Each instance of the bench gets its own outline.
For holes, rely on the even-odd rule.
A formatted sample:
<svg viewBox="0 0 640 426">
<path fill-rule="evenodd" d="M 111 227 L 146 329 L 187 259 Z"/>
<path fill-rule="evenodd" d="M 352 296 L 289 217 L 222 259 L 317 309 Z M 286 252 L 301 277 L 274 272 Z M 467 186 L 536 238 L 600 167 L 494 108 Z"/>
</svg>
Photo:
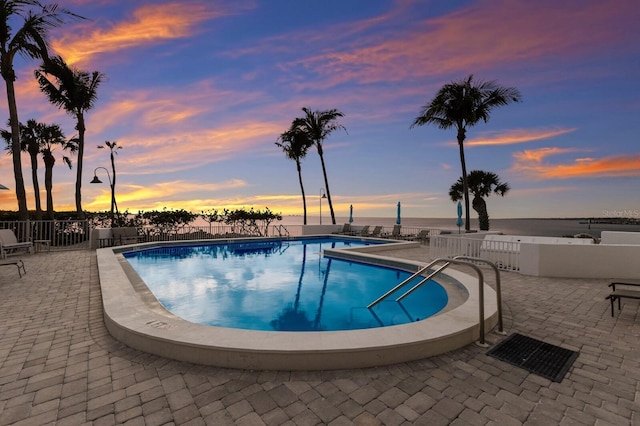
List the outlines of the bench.
<svg viewBox="0 0 640 426">
<path fill-rule="evenodd" d="M 137 227 L 117 227 L 111 229 L 113 241 L 113 246 L 132 244 L 138 243 L 142 241 L 145 237 L 138 235 Z"/>
<path fill-rule="evenodd" d="M 640 300 L 640 290 L 628 289 L 616 289 L 616 286 L 627 286 L 640 288 L 640 284 L 634 283 L 614 282 L 608 285 L 612 288 L 612 293 L 608 295 L 605 299 L 609 299 L 611 304 L 611 312 L 612 318 L 614 315 L 614 303 L 617 299 L 618 303 L 618 309 L 621 310 L 621 299 L 626 298 Z"/>
</svg>

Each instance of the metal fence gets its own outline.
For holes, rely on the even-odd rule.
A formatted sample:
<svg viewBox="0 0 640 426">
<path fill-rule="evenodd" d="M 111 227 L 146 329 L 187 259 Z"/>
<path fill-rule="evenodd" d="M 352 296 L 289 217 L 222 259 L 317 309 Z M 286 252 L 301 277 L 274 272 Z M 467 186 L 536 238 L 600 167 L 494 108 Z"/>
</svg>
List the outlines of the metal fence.
<svg viewBox="0 0 640 426">
<path fill-rule="evenodd" d="M 90 224 L 85 220 L 52 220 L 33 221 L 29 220 L 27 221 L 0 221 L 0 229 L 11 229 L 19 242 L 31 242 L 35 245 L 50 250 L 67 250 L 88 249 L 91 230 Z"/>
<path fill-rule="evenodd" d="M 432 258 L 461 256 L 478 257 L 494 263 L 499 269 L 503 270 L 520 271 L 520 243 L 514 242 L 484 240 L 483 238 L 469 238 L 452 235 L 439 235 L 431 237 L 430 241 L 429 256 Z"/>
</svg>

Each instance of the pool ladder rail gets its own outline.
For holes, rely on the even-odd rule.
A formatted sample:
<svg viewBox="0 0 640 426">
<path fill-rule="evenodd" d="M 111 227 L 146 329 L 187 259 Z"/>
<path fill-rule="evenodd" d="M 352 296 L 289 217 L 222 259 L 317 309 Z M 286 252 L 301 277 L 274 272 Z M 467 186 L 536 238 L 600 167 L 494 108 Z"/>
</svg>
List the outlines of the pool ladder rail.
<svg viewBox="0 0 640 426">
<path fill-rule="evenodd" d="M 277 231 L 279 237 L 283 237 L 290 238 L 290 233 L 287 228 L 283 225 L 279 224 L 281 225 L 275 225 L 274 228 L 274 236 Z"/>
<path fill-rule="evenodd" d="M 427 282 L 432 278 L 453 264 L 467 266 L 473 269 L 478 277 L 479 293 L 479 315 L 480 337 L 478 342 L 475 342 L 480 346 L 485 347 L 489 346 L 485 343 L 484 310 L 484 277 L 482 272 L 476 263 L 483 263 L 489 265 L 494 270 L 496 277 L 496 287 L 498 318 L 498 332 L 504 335 L 501 302 L 501 286 L 499 270 L 495 264 L 485 259 L 475 257 L 463 256 L 456 256 L 452 258 L 437 258 L 385 293 L 369 304 L 366 308 L 371 309 L 397 291 L 419 277 L 422 277 L 420 281 L 394 300 L 399 302 Z M 423 277 L 424 273 L 437 264 L 443 264 L 427 275 Z"/>
</svg>

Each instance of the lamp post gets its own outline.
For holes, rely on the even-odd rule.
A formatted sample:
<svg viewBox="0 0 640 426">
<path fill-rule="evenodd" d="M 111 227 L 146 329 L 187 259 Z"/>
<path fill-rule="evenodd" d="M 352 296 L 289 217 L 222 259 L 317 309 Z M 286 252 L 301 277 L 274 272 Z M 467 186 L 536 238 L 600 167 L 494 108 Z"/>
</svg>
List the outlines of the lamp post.
<svg viewBox="0 0 640 426">
<path fill-rule="evenodd" d="M 108 170 L 104 167 L 98 167 L 94 169 L 94 179 L 89 183 L 94 184 L 99 184 L 103 182 L 98 178 L 96 173 L 98 169 L 103 169 L 107 174 L 111 191 L 111 202 L 110 217 L 113 227 L 114 211 L 114 206 L 117 214 L 118 211 L 115 196 L 115 186 L 112 181 Z"/>
<path fill-rule="evenodd" d="M 322 199 L 326 199 L 327 197 L 324 188 L 320 188 L 319 205 L 319 209 L 320 215 L 319 220 L 321 226 L 322 224 Z"/>
</svg>

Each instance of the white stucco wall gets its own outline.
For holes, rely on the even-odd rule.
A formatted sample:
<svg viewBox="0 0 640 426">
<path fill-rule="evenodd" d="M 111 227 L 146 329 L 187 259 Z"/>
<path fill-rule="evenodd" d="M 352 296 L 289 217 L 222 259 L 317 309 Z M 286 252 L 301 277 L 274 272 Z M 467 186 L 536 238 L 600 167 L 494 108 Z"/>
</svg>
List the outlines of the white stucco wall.
<svg viewBox="0 0 640 426">
<path fill-rule="evenodd" d="M 532 244 L 520 243 L 520 272 L 524 275 L 551 277 L 579 277 L 616 279 L 633 279 L 640 280 L 640 245 L 606 244 L 580 245 Z"/>
</svg>

